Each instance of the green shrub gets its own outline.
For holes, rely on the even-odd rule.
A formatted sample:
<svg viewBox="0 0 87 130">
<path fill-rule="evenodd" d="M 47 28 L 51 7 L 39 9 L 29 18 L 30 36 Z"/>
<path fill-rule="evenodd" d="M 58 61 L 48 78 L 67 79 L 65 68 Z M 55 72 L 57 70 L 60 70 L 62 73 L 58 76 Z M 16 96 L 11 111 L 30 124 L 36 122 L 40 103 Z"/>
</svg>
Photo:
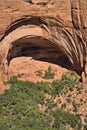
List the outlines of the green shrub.
<svg viewBox="0 0 87 130">
<path fill-rule="evenodd" d="M 35 72 L 37 76 L 41 77 L 45 79 L 53 79 L 55 75 L 55 74 L 52 68 L 51 67 L 50 65 L 47 70 L 43 71 L 45 70 L 39 70 Z"/>
<path fill-rule="evenodd" d="M 69 103 L 71 103 L 71 99 L 70 98 L 66 98 L 66 101 Z"/>
<path fill-rule="evenodd" d="M 76 87 L 77 91 L 79 91 L 83 89 L 84 87 L 81 85 L 77 85 Z"/>
<path fill-rule="evenodd" d="M 73 101 L 72 104 L 74 109 L 72 110 L 75 112 L 77 112 L 78 108 L 77 109 L 77 105 L 75 101 Z"/>
<path fill-rule="evenodd" d="M 68 97 L 69 98 L 73 95 L 69 94 Z"/>
<path fill-rule="evenodd" d="M 53 79 L 55 75 L 55 74 L 51 67 L 49 66 L 47 70 L 46 70 L 44 75 L 43 78 L 46 79 Z"/>
<path fill-rule="evenodd" d="M 35 72 L 37 76 L 42 77 L 43 77 L 43 71 L 41 70 L 39 70 Z"/>
<path fill-rule="evenodd" d="M 66 108 L 66 103 L 63 103 L 61 106 L 61 108 Z"/>
</svg>

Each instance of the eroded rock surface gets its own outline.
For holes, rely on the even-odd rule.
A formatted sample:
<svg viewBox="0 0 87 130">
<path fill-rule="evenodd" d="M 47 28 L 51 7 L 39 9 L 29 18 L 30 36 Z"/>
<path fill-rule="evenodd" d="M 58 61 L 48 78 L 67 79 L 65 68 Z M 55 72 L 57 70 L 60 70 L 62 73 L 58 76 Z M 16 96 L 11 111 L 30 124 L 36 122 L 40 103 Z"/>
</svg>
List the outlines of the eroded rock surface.
<svg viewBox="0 0 87 130">
<path fill-rule="evenodd" d="M 24 0 L 0 0 L 0 80 L 4 82 L 4 78 L 8 73 L 8 67 L 12 59 L 16 57 L 27 56 L 31 56 L 34 58 L 38 59 L 42 58 L 43 59 L 50 59 L 50 58 L 58 60 L 60 59 L 62 67 L 64 63 L 64 58 L 66 62 L 66 66 L 69 66 L 69 69 L 75 70 L 78 74 L 83 76 L 82 77 L 83 81 L 85 82 L 87 78 L 87 34 L 86 36 L 87 30 L 87 0 L 55 0 L 44 0 L 46 1 L 39 0 L 33 1 L 33 5 L 29 3 Z M 45 2 L 45 4 L 42 3 Z"/>
</svg>

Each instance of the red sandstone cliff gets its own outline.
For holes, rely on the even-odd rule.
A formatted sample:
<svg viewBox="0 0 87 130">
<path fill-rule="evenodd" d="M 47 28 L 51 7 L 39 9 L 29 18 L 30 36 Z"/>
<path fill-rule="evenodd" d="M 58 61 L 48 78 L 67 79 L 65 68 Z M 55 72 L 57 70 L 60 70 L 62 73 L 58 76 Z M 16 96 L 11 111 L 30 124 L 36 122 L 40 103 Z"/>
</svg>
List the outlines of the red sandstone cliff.
<svg viewBox="0 0 87 130">
<path fill-rule="evenodd" d="M 41 39 L 48 41 L 49 44 L 56 45 L 59 51 L 58 55 L 62 54 L 62 56 L 68 58 L 69 64 L 73 70 L 74 70 L 79 73 L 82 77 L 82 78 L 85 83 L 87 76 L 87 34 L 86 36 L 87 30 L 87 0 L 33 0 L 33 4 L 29 4 L 26 0 L 0 0 L 0 74 L 1 80 L 2 80 L 3 75 L 7 74 L 7 70 L 9 63 L 10 62 L 12 58 L 17 57 L 20 55 L 18 54 L 22 55 L 21 50 L 25 47 L 25 43 L 22 41 L 26 41 L 26 43 L 28 43 L 32 41 L 32 39 L 36 39 L 38 40 L 33 40 L 33 44 L 37 44 L 39 43 Z M 29 44 L 27 44 L 27 47 L 29 47 Z"/>
</svg>

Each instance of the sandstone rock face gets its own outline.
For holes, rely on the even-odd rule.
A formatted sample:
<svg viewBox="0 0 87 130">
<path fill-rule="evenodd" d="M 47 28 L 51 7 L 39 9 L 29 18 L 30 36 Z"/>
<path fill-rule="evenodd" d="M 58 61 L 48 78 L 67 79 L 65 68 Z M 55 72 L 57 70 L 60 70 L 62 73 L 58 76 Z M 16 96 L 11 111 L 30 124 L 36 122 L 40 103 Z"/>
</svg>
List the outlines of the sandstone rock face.
<svg viewBox="0 0 87 130">
<path fill-rule="evenodd" d="M 34 4 L 31 4 L 25 0 L 0 0 L 0 75 L 1 79 L 0 80 L 3 81 L 4 79 L 4 75 L 8 75 L 8 67 L 10 63 L 11 60 L 16 57 L 25 56 L 31 56 L 35 58 L 36 59 L 48 59 L 52 58 L 56 61 L 60 60 L 62 65 L 67 64 L 65 65 L 70 67 L 69 69 L 75 70 L 78 74 L 83 76 L 82 77 L 83 81 L 85 82 L 87 78 L 87 25 L 87 0 L 36 0 L 32 0 Z"/>
</svg>

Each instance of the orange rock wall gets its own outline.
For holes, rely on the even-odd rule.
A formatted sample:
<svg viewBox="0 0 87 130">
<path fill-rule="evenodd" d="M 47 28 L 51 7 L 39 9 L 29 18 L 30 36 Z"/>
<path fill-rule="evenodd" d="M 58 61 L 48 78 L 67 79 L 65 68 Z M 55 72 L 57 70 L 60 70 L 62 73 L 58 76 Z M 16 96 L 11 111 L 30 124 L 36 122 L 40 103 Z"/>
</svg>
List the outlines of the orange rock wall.
<svg viewBox="0 0 87 130">
<path fill-rule="evenodd" d="M 47 37 L 47 39 L 53 41 L 56 45 L 60 46 L 60 47 L 65 54 L 69 58 L 74 69 L 75 70 L 81 75 L 84 81 L 84 83 L 87 77 L 87 31 L 87 0 L 45 0 L 46 4 L 47 5 L 41 5 L 41 2 L 45 2 L 43 1 L 37 0 L 36 2 L 33 0 L 33 4 L 29 4 L 28 2 L 21 0 L 0 0 L 0 42 L 0 59 L 1 73 L 1 77 L 3 77 L 4 68 L 1 66 L 5 66 L 6 56 L 11 44 L 7 43 L 8 42 L 4 40 L 7 36 L 15 30 L 19 28 L 20 21 L 22 20 L 22 25 L 20 26 L 23 26 L 23 21 L 25 25 L 25 20 L 27 20 L 27 21 L 33 17 L 36 19 L 39 19 L 41 23 L 38 23 L 38 27 L 42 29 L 43 33 L 44 32 L 42 37 Z M 36 24 L 32 21 L 31 23 L 34 25 Z M 12 37 L 11 37 L 12 39 L 14 38 Z M 17 26 L 16 28 L 14 27 Z M 45 27 L 45 32 L 44 30 Z"/>
</svg>

